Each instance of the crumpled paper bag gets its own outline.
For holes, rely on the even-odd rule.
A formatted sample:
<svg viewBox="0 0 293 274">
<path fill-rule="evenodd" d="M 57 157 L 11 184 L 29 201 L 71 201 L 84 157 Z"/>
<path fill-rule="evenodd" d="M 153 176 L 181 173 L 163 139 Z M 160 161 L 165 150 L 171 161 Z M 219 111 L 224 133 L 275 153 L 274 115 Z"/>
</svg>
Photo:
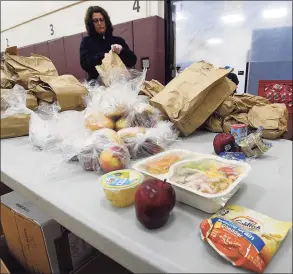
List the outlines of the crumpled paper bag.
<svg viewBox="0 0 293 274">
<path fill-rule="evenodd" d="M 259 106 L 255 106 L 249 111 L 248 116 L 248 121 L 250 126 L 254 128 L 259 128 L 261 125 L 264 129 L 262 134 L 263 138 L 271 139 L 275 139 L 280 137 L 287 131 L 288 121 L 288 112 L 287 108 L 285 104 L 269 104 L 271 105 Z"/>
<path fill-rule="evenodd" d="M 202 61 L 194 64 L 187 68 L 170 82 L 166 85 L 164 89 L 150 100 L 151 104 L 165 113 L 174 124 L 185 136 L 189 135 L 202 125 L 227 97 L 232 94 L 236 87 L 234 83 L 225 77 L 231 70 L 217 68 L 212 65 Z"/>
<path fill-rule="evenodd" d="M 223 122 L 223 131 L 226 133 L 230 133 L 231 131 L 231 126 L 235 124 L 243 124 L 247 125 L 249 124 L 248 119 L 248 114 L 246 113 L 235 113 L 237 114 L 232 114 L 226 117 Z"/>
<path fill-rule="evenodd" d="M 111 84 L 115 82 L 122 77 L 128 78 L 131 76 L 130 75 L 125 65 L 117 54 L 111 50 L 110 50 L 108 54 L 106 54 L 103 60 L 101 65 L 97 65 L 96 68 L 105 86 L 109 87 Z"/>
<path fill-rule="evenodd" d="M 85 108 L 84 101 L 84 97 L 88 95 L 88 90 L 72 75 L 64 75 L 55 77 L 49 76 L 35 76 L 30 78 L 29 85 L 29 91 L 36 95 L 36 97 L 44 101 L 51 103 L 56 101 L 60 104 L 61 111 L 68 110 L 81 110 Z"/>
</svg>

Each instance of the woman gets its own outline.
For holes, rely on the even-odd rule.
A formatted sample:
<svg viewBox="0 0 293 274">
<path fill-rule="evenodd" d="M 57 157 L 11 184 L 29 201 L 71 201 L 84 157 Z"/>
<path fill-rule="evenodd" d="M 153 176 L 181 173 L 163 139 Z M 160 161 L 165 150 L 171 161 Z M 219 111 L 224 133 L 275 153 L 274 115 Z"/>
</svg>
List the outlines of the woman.
<svg viewBox="0 0 293 274">
<path fill-rule="evenodd" d="M 119 55 L 124 64 L 128 67 L 133 67 L 136 63 L 137 58 L 135 54 L 131 51 L 126 43 L 123 38 L 113 36 L 113 27 L 108 14 L 104 9 L 98 6 L 92 6 L 87 9 L 85 19 L 85 23 L 88 36 L 84 37 L 81 42 L 80 49 L 80 62 L 81 66 L 88 74 L 88 81 L 92 79 L 97 79 L 99 74 L 94 66 L 101 65 L 104 55 L 112 49 L 112 50 Z"/>
</svg>

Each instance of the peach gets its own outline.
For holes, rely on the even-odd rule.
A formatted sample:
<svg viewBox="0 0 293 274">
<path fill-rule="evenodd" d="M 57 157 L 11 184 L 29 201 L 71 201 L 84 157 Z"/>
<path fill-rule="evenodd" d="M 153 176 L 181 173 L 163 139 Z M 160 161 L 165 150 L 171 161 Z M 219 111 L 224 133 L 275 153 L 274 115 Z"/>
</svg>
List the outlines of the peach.
<svg viewBox="0 0 293 274">
<path fill-rule="evenodd" d="M 130 158 L 129 154 L 126 148 L 124 148 L 121 146 L 114 146 L 106 148 L 100 155 L 100 159 L 99 157 L 101 167 L 105 172 L 109 172 L 121 169 L 124 169 L 129 162 L 129 158 Z"/>
<path fill-rule="evenodd" d="M 130 124 L 127 118 L 123 117 L 121 118 L 116 122 L 116 126 L 115 127 L 116 131 L 118 131 L 125 128 L 129 128 L 130 126 Z"/>
<path fill-rule="evenodd" d="M 92 131 L 95 131 L 104 128 L 114 129 L 114 127 L 115 125 L 113 120 L 107 117 L 101 113 L 92 113 L 94 114 L 90 114 L 85 120 L 85 126 Z"/>
</svg>

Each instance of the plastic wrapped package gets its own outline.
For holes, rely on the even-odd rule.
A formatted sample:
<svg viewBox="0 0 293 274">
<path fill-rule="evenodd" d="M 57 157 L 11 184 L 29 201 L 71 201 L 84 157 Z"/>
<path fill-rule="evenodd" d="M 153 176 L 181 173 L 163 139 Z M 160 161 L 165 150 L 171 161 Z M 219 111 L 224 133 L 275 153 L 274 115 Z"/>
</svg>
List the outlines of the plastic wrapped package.
<svg viewBox="0 0 293 274">
<path fill-rule="evenodd" d="M 27 92 L 22 86 L 16 85 L 11 89 L 11 91 L 6 93 L 1 96 L 1 118 L 5 118 L 12 115 L 22 113 L 27 114 L 31 114 L 32 112 L 31 110 L 26 107 L 26 104 Z"/>
<path fill-rule="evenodd" d="M 265 141 L 260 137 L 262 137 L 263 127 L 259 127 L 255 132 L 250 134 L 246 137 L 241 140 L 238 145 L 239 145 L 246 156 L 247 157 L 255 158 L 259 157 L 266 152 L 272 147 L 272 143 Z"/>
<path fill-rule="evenodd" d="M 51 149 L 56 146 L 59 140 L 56 135 L 55 126 L 57 122 L 58 116 L 58 112 L 60 108 L 57 103 L 51 104 L 42 102 L 38 107 L 35 113 L 32 112 L 29 127 L 29 140 L 33 146 L 42 150 Z"/>
<path fill-rule="evenodd" d="M 151 156 L 157 154 L 165 150 L 169 146 L 173 144 L 178 138 L 178 131 L 173 128 L 173 124 L 170 122 L 161 121 L 153 128 L 141 128 L 143 127 L 126 128 L 118 131 L 118 135 L 121 137 L 128 149 L 132 159 L 136 159 Z"/>
<path fill-rule="evenodd" d="M 20 86 L 16 85 L 11 91 L 1 98 L 1 138 L 7 138 L 28 135 L 29 129 L 29 122 L 32 111 L 26 107 L 26 100 L 27 92 Z"/>
<path fill-rule="evenodd" d="M 129 71 L 129 77 L 125 77 L 124 75 L 116 76 L 115 79 L 109 87 L 105 87 L 98 84 L 98 82 L 87 83 L 86 85 L 89 91 L 89 95 L 86 99 L 86 103 L 87 107 L 85 111 L 86 123 L 87 128 L 93 131 L 102 128 L 108 128 L 113 129 L 115 121 L 125 114 L 126 110 L 131 108 L 136 102 L 140 88 L 145 78 L 146 71 L 140 72 L 133 70 Z"/>
<path fill-rule="evenodd" d="M 258 273 L 263 273 L 275 254 L 278 250 L 292 226 L 292 222 L 283 222 L 269 217 L 249 209 L 239 206 L 233 205 L 229 205 L 212 216 L 204 220 L 200 225 L 201 235 L 202 239 L 210 245 L 220 255 L 235 266 L 240 267 Z"/>
<path fill-rule="evenodd" d="M 156 126 L 159 121 L 163 120 L 163 116 L 161 112 L 157 109 L 149 104 L 144 102 L 141 100 L 137 100 L 134 105 L 129 105 L 128 109 L 126 110 L 124 114 L 116 123 L 116 130 L 118 131 L 121 129 L 131 127 L 138 127 L 151 128 Z"/>
<path fill-rule="evenodd" d="M 105 128 L 100 130 L 93 132 L 84 138 L 74 138 L 70 144 L 70 146 L 68 142 L 66 147 L 63 141 L 63 148 L 64 158 L 66 161 L 73 160 L 77 158 L 84 170 L 91 171 L 103 172 L 108 172 L 124 168 L 128 166 L 130 161 L 130 156 L 126 146 L 123 141 L 116 132 L 110 129 Z"/>
<path fill-rule="evenodd" d="M 223 159 L 216 156 L 191 152 L 187 153 L 184 151 L 171 150 L 138 162 L 133 167 L 134 169 L 142 172 L 147 175 L 163 180 L 166 179 L 175 189 L 177 200 L 208 213 L 214 213 L 224 206 L 228 201 L 237 191 L 240 187 L 243 181 L 248 175 L 251 169 L 250 165 L 243 162 Z"/>
</svg>

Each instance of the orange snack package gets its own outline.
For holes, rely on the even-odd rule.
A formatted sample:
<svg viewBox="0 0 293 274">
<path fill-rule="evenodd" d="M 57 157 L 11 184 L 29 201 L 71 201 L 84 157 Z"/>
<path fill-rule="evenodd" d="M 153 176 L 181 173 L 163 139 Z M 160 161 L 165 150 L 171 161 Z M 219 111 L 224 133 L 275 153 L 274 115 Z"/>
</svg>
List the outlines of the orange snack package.
<svg viewBox="0 0 293 274">
<path fill-rule="evenodd" d="M 286 236 L 292 225 L 292 222 L 282 222 L 246 208 L 234 205 L 230 205 L 221 210 L 210 218 L 206 219 L 201 223 L 200 227 L 203 240 L 207 241 L 219 254 L 230 262 L 235 266 L 240 267 L 259 273 L 263 273 L 265 269 L 280 246 Z"/>
</svg>

